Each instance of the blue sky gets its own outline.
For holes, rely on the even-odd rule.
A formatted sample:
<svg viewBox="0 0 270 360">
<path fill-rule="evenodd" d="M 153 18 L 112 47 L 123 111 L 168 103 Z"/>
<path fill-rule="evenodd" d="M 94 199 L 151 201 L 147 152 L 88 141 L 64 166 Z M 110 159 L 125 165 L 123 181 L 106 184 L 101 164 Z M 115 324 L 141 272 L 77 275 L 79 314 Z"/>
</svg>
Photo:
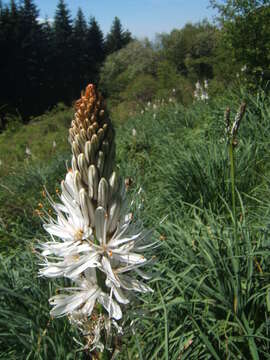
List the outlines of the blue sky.
<svg viewBox="0 0 270 360">
<path fill-rule="evenodd" d="M 181 28 L 188 22 L 197 22 L 207 17 L 210 21 L 216 13 L 209 6 L 209 0 L 65 0 L 73 17 L 76 15 L 78 7 L 81 7 L 86 17 L 91 15 L 95 17 L 99 23 L 102 30 L 105 34 L 109 31 L 112 21 L 115 16 L 119 17 L 124 27 L 129 29 L 134 36 L 141 38 L 146 36 L 153 40 L 156 33 L 169 32 L 174 28 Z M 40 17 L 46 17 L 53 18 L 58 0 L 35 0 L 35 3 L 38 7 L 40 11 Z"/>
</svg>

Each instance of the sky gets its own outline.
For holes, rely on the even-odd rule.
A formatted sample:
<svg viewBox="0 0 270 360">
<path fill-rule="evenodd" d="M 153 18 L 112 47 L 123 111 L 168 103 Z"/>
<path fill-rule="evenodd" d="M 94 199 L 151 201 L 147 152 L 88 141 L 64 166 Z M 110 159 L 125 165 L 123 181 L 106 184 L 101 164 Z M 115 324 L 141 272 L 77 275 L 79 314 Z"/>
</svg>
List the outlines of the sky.
<svg viewBox="0 0 270 360">
<path fill-rule="evenodd" d="M 75 17 L 78 7 L 82 8 L 84 15 L 88 18 L 93 15 L 98 22 L 102 30 L 105 34 L 109 31 L 114 17 L 119 17 L 124 28 L 130 30 L 132 35 L 141 38 L 147 37 L 153 41 L 155 34 L 164 32 L 168 33 L 174 28 L 181 28 L 188 22 L 197 22 L 207 18 L 211 21 L 216 13 L 212 8 L 209 8 L 209 0 L 65 0 L 73 18 Z M 58 1 L 56 0 L 34 0 L 39 10 L 41 18 L 53 18 Z"/>
</svg>

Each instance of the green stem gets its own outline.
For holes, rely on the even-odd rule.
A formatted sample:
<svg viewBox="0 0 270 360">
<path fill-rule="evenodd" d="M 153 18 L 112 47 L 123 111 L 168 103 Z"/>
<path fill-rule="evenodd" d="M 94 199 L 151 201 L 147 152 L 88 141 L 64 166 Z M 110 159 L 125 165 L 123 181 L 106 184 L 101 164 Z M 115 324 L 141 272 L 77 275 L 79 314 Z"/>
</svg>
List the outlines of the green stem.
<svg viewBox="0 0 270 360">
<path fill-rule="evenodd" d="M 233 219 L 234 231 L 234 243 L 231 248 L 232 252 L 232 263 L 234 271 L 235 277 L 235 282 L 233 283 L 234 291 L 234 296 L 233 303 L 234 313 L 237 314 L 241 305 L 241 281 L 239 277 L 239 248 L 237 232 L 237 223 L 236 210 L 235 187 L 235 169 L 234 156 L 233 139 L 231 139 L 229 145 L 230 170 L 231 184 L 232 206 Z"/>
<path fill-rule="evenodd" d="M 235 191 L 235 171 L 233 146 L 232 139 L 229 144 L 229 150 L 230 164 L 230 168 L 231 186 L 232 204 L 233 219 L 234 225 L 234 237 L 235 243 L 237 240 L 237 227 L 236 210 Z"/>
</svg>

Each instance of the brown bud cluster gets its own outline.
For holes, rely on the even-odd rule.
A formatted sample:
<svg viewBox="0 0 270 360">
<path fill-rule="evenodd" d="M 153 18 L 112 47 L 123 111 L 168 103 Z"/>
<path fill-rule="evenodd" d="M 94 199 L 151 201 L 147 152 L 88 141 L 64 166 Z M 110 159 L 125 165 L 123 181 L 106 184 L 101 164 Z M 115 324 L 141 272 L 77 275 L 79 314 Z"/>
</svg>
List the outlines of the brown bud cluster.
<svg viewBox="0 0 270 360">
<path fill-rule="evenodd" d="M 115 156 L 114 131 L 110 120 L 107 114 L 104 100 L 93 84 L 89 84 L 79 100 L 75 103 L 75 114 L 69 130 L 69 140 L 71 144 L 73 156 L 72 161 L 72 169 L 74 172 L 79 171 L 82 182 L 87 189 L 88 185 L 88 176 L 89 168 L 92 164 L 97 170 L 99 179 L 103 177 L 107 179 L 110 177 L 113 168 Z"/>
</svg>

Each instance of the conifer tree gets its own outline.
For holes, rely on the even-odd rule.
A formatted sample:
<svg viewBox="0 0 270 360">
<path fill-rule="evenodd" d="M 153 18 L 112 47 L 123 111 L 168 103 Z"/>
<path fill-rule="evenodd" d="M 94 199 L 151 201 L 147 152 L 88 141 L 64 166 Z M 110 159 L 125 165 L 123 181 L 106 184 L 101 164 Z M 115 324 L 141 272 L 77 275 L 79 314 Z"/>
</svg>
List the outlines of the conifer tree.
<svg viewBox="0 0 270 360">
<path fill-rule="evenodd" d="M 44 64 L 42 56 L 42 43 L 43 39 L 42 34 L 42 29 L 37 19 L 39 13 L 36 6 L 32 0 L 24 0 L 19 9 L 20 13 L 19 28 L 19 61 L 16 65 L 17 73 L 17 85 L 16 85 L 20 95 L 18 99 L 20 110 L 25 114 L 35 114 L 39 112 L 40 108 L 40 84 L 41 74 L 44 73 Z"/>
<path fill-rule="evenodd" d="M 109 54 L 121 49 L 122 48 L 128 44 L 132 39 L 131 34 L 128 30 L 123 30 L 123 28 L 119 18 L 115 17 L 112 24 L 111 29 L 106 38 L 106 53 Z"/>
<path fill-rule="evenodd" d="M 42 106 L 44 110 L 48 109 L 51 105 L 55 103 L 54 94 L 54 55 L 55 51 L 54 42 L 54 34 L 53 27 L 47 17 L 42 25 L 42 50 L 43 66 L 43 70 L 41 74 L 40 82 L 41 86 L 41 90 Z"/>
<path fill-rule="evenodd" d="M 87 31 L 87 49 L 89 62 L 88 71 L 88 76 L 89 82 L 93 83 L 97 82 L 99 70 L 101 65 L 105 58 L 105 49 L 104 38 L 103 33 L 100 28 L 99 25 L 94 17 L 90 18 L 88 33 Z"/>
<path fill-rule="evenodd" d="M 74 74 L 73 85 L 73 89 L 72 96 L 79 92 L 81 88 L 85 87 L 87 83 L 87 69 L 88 65 L 87 42 L 86 38 L 87 34 L 87 24 L 83 12 L 79 7 L 74 23 L 73 30 L 72 42 L 73 58 L 72 71 Z"/>
<path fill-rule="evenodd" d="M 14 0 L 11 0 L 9 6 L 6 5 L 2 7 L 0 23 L 0 46 L 1 50 L 0 63 L 0 77 L 2 86 L 0 86 L 0 100 L 1 98 L 0 106 L 4 106 L 6 110 L 10 111 L 12 108 L 16 107 L 16 99 L 18 99 L 19 93 L 19 89 L 16 88 L 18 70 L 16 66 L 19 61 L 19 50 L 20 42 L 18 37 L 19 33 L 19 11 Z"/>
<path fill-rule="evenodd" d="M 54 77 L 55 89 L 54 97 L 56 101 L 63 101 L 67 102 L 71 100 L 72 76 L 72 31 L 72 23 L 70 14 L 64 1 L 63 0 L 59 0 L 56 11 L 54 19 L 54 69 L 53 73 Z"/>
</svg>

